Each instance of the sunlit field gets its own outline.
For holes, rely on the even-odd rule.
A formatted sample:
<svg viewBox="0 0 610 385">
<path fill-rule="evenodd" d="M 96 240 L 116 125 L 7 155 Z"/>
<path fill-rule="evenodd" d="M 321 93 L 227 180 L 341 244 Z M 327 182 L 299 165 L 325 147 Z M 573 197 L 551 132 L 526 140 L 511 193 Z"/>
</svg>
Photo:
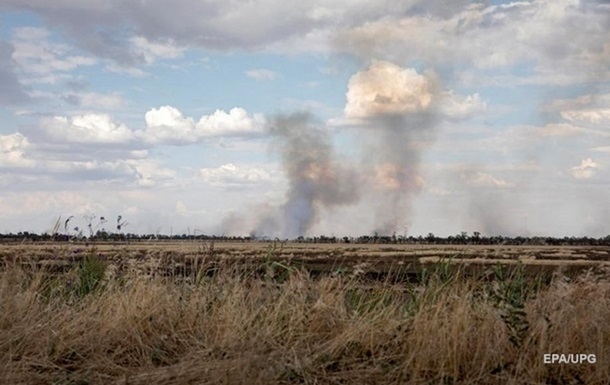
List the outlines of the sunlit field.
<svg viewBox="0 0 610 385">
<path fill-rule="evenodd" d="M 610 376 L 610 292 L 608 250 L 601 247 L 557 247 L 304 244 L 273 242 L 226 243 L 198 242 L 91 245 L 80 244 L 0 245 L 2 265 L 0 276 L 0 383 L 15 384 L 181 384 L 185 383 L 422 384 L 512 384 L 605 384 Z M 595 354 L 595 363 L 586 361 L 576 364 L 544 363 L 544 354 Z"/>
</svg>

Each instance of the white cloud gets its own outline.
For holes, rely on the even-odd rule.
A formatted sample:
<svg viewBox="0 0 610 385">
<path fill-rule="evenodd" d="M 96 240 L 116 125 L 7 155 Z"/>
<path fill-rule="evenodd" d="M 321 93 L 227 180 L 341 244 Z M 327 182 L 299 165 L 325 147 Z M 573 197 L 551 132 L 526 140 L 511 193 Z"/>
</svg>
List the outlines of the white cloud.
<svg viewBox="0 0 610 385">
<path fill-rule="evenodd" d="M 270 172 L 260 167 L 237 166 L 231 163 L 229 163 L 216 168 L 203 168 L 198 171 L 204 181 L 214 186 L 226 187 L 233 186 L 231 187 L 256 184 L 268 182 L 273 178 Z"/>
<path fill-rule="evenodd" d="M 265 69 L 252 69 L 245 72 L 246 76 L 253 79 L 258 80 L 265 80 L 270 81 L 275 79 L 277 75 L 274 71 L 269 70 Z"/>
<path fill-rule="evenodd" d="M 453 91 L 447 91 L 442 94 L 442 98 L 440 104 L 440 111 L 447 117 L 453 119 L 466 119 L 472 117 L 478 113 L 486 110 L 487 104 L 483 101 L 478 93 L 471 95 L 464 96 L 455 94 Z"/>
<path fill-rule="evenodd" d="M 203 116 L 196 122 L 192 117 L 184 117 L 181 111 L 171 106 L 165 106 L 149 110 L 145 115 L 147 128 L 143 131 L 136 132 L 143 140 L 153 143 L 176 144 L 175 145 L 193 143 L 208 137 L 233 136 L 250 136 L 262 133 L 264 126 L 264 117 L 258 114 L 250 115 L 242 108 L 233 108 L 228 112 L 217 110 L 213 114 Z"/>
<path fill-rule="evenodd" d="M 24 27 L 15 29 L 13 33 L 13 39 L 14 51 L 12 56 L 20 69 L 26 76 L 28 83 L 55 83 L 59 80 L 66 77 L 66 73 L 72 71 L 78 67 L 85 66 L 91 66 L 97 63 L 96 59 L 92 57 L 76 54 L 72 54 L 72 48 L 65 44 L 55 43 L 49 40 L 51 35 L 49 31 L 43 28 Z"/>
<path fill-rule="evenodd" d="M 578 179 L 589 179 L 593 177 L 596 173 L 598 168 L 599 168 L 599 164 L 590 158 L 586 158 L 581 161 L 580 165 L 572 167 L 569 171 L 573 178 Z"/>
<path fill-rule="evenodd" d="M 41 120 L 41 128 L 52 138 L 56 140 L 75 143 L 93 143 L 104 144 L 123 143 L 128 142 L 134 139 L 134 134 L 125 124 L 117 122 L 110 116 L 106 114 L 85 114 L 74 116 L 70 119 L 62 116 L 56 116 L 52 118 L 45 118 Z"/>
<path fill-rule="evenodd" d="M 40 119 L 40 128 L 52 141 L 60 143 L 105 144 L 119 144 L 140 143 L 174 145 L 179 145 L 195 143 L 209 137 L 242 136 L 261 135 L 264 129 L 265 121 L 263 116 L 259 114 L 250 115 L 243 108 L 233 108 L 229 111 L 217 110 L 213 114 L 203 116 L 196 122 L 192 117 L 186 117 L 176 108 L 169 106 L 163 106 L 147 111 L 145 115 L 146 129 L 134 131 L 123 123 L 116 121 L 112 116 L 102 113 L 87 113 L 70 117 L 58 116 Z M 109 106 L 121 100 L 110 97 Z M 86 96 L 94 99 L 94 94 Z"/>
<path fill-rule="evenodd" d="M 60 155 L 52 151 L 45 151 L 49 144 L 38 142 L 31 144 L 28 138 L 19 133 L 7 135 L 0 135 L 0 170 L 9 171 L 3 176 L 8 178 L 12 175 L 21 181 L 31 183 L 37 186 L 41 183 L 51 184 L 59 180 L 63 183 L 68 183 L 72 180 L 84 181 L 111 180 L 122 180 L 126 182 L 130 180 L 138 181 L 152 178 L 146 176 L 146 169 L 142 173 L 140 165 L 146 166 L 147 159 L 116 159 L 109 161 L 98 160 L 94 155 L 87 156 L 82 149 L 70 147 L 71 151 Z M 19 186 L 10 186 L 14 188 L 19 188 Z"/>
<path fill-rule="evenodd" d="M 569 99 L 562 99 L 554 100 L 544 109 L 552 111 L 557 111 L 562 118 L 576 124 L 581 123 L 598 126 L 604 126 L 610 124 L 610 94 L 587 94 Z"/>
<path fill-rule="evenodd" d="M 561 115 L 564 119 L 575 122 L 582 122 L 594 124 L 596 125 L 601 124 L 606 124 L 610 123 L 610 108 L 606 109 L 582 110 L 574 110 L 562 111 Z"/>
<path fill-rule="evenodd" d="M 7 135 L 0 135 L 0 168 L 7 167 L 28 167 L 32 165 L 33 161 L 24 157 L 25 152 L 30 146 L 28 139 L 19 133 L 15 133 Z"/>
<path fill-rule="evenodd" d="M 162 106 L 157 109 L 154 108 L 146 112 L 145 119 L 147 127 L 152 128 L 169 127 L 177 130 L 178 131 L 185 131 L 192 130 L 195 125 L 194 119 L 190 118 L 185 118 L 179 110 L 171 106 L 165 105 L 167 106 Z"/>
<path fill-rule="evenodd" d="M 0 169 L 4 166 L 20 167 L 20 176 L 37 175 L 37 182 L 41 181 L 40 173 L 44 174 L 44 183 L 51 184 L 60 181 L 65 184 L 71 181 L 86 182 L 118 182 L 125 186 L 134 183 L 141 187 L 149 187 L 157 185 L 161 182 L 168 182 L 176 178 L 176 172 L 169 168 L 161 166 L 158 161 L 148 158 L 120 159 L 112 161 L 100 161 L 96 159 L 84 160 L 67 159 L 61 160 L 50 158 L 45 158 L 43 154 L 38 154 L 38 158 L 24 162 L 17 158 L 18 162 L 4 162 L 2 153 L 0 153 Z"/>
<path fill-rule="evenodd" d="M 264 122 L 262 115 L 257 115 L 249 116 L 245 109 L 239 108 L 232 108 L 228 113 L 221 110 L 216 110 L 213 114 L 202 116 L 197 125 L 198 129 L 204 132 L 206 136 L 237 135 L 246 135 L 257 134 L 262 131 Z"/>
<path fill-rule="evenodd" d="M 171 180 L 176 177 L 176 172 L 170 168 L 162 167 L 156 160 L 146 158 L 142 159 L 129 159 L 124 162 L 134 170 L 137 177 L 137 184 L 142 187 L 150 187 L 155 186 L 158 182 Z"/>
<path fill-rule="evenodd" d="M 415 113 L 427 110 L 432 104 L 435 98 L 434 83 L 430 76 L 422 75 L 412 68 L 402 68 L 390 62 L 374 60 L 368 69 L 359 72 L 352 76 L 349 81 L 347 95 L 347 103 L 345 109 L 346 118 L 366 118 L 383 115 L 390 115 Z"/>
<path fill-rule="evenodd" d="M 422 74 L 411 68 L 403 68 L 390 62 L 374 60 L 368 68 L 353 75 L 348 82 L 347 101 L 344 112 L 347 119 L 364 119 L 378 116 L 415 114 L 430 111 L 436 112 L 448 119 L 460 120 L 470 118 L 485 110 L 487 106 L 478 93 L 466 96 L 457 94 L 452 90 L 439 92 L 436 75 L 429 72 Z"/>
</svg>

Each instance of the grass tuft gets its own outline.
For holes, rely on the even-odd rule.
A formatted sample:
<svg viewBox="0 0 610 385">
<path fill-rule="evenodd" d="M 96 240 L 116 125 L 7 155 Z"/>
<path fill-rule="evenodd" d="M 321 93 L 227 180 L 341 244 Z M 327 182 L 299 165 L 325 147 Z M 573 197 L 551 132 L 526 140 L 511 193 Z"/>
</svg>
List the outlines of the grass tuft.
<svg viewBox="0 0 610 385">
<path fill-rule="evenodd" d="M 585 278 L 568 281 L 560 277 L 545 285 L 516 271 L 511 273 L 497 268 L 491 281 L 475 280 L 449 270 L 441 264 L 430 269 L 419 283 L 379 282 L 357 275 L 324 275 L 314 278 L 304 269 L 269 259 L 249 267 L 218 262 L 212 275 L 204 274 L 204 261 L 191 277 L 123 275 L 120 279 L 107 274 L 108 263 L 92 250 L 70 271 L 58 275 L 16 264 L 5 266 L 0 275 L 0 383 L 63 384 L 172 384 L 193 383 L 262 384 L 291 383 L 324 384 L 350 383 L 383 384 L 423 384 L 572 383 L 605 384 L 610 375 L 610 282 Z M 597 365 L 543 365 L 543 353 L 596 353 Z"/>
</svg>

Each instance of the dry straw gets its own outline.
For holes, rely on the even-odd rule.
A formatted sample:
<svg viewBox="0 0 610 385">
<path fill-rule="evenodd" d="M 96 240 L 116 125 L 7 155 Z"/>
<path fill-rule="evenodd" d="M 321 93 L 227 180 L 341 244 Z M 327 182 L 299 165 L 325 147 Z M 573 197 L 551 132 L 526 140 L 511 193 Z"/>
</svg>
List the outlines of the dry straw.
<svg viewBox="0 0 610 385">
<path fill-rule="evenodd" d="M 518 275 L 504 276 L 497 271 L 493 282 L 482 282 L 446 272 L 443 266 L 427 272 L 423 283 L 368 282 L 358 274 L 338 274 L 312 278 L 306 271 L 285 265 L 238 267 L 229 264 L 216 266 L 212 276 L 198 272 L 194 278 L 123 276 L 100 275 L 104 260 L 84 260 L 67 273 L 54 275 L 16 264 L 5 266 L 0 276 L 0 383 L 23 384 L 274 384 L 348 384 L 426 384 L 572 383 L 605 384 L 610 376 L 610 283 L 586 277 L 568 282 L 559 278 L 542 284 Z M 596 353 L 598 364 L 544 365 L 542 355 L 550 353 Z"/>
</svg>

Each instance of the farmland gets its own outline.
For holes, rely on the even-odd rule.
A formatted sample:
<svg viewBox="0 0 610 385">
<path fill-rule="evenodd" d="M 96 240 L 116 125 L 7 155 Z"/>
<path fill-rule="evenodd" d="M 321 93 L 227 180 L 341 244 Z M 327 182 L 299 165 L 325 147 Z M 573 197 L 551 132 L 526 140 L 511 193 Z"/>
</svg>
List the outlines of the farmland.
<svg viewBox="0 0 610 385">
<path fill-rule="evenodd" d="M 335 272 L 352 272 L 356 270 L 370 277 L 405 274 L 405 278 L 416 277 L 423 268 L 436 265 L 440 262 L 449 264 L 451 269 L 458 269 L 469 275 L 479 276 L 488 272 L 491 267 L 502 265 L 509 269 L 518 267 L 530 276 L 560 274 L 574 276 L 587 271 L 603 275 L 610 267 L 610 248 L 603 246 L 517 246 L 491 245 L 394 245 L 364 244 L 321 244 L 286 242 L 228 242 L 198 241 L 194 242 L 154 242 L 86 244 L 82 243 L 59 243 L 0 245 L 1 261 L 18 261 L 29 266 L 43 267 L 47 270 L 60 272 L 70 270 L 74 263 L 92 254 L 109 263 L 113 270 L 132 271 L 145 276 L 165 276 L 190 275 L 194 270 L 208 267 L 212 268 L 218 264 L 259 265 L 265 261 L 276 262 L 304 269 L 314 276 Z"/>
<path fill-rule="evenodd" d="M 0 326 L 0 383 L 176 384 L 185 383 L 415 383 L 606 383 L 610 375 L 610 249 L 600 246 L 561 246 L 320 244 L 285 242 L 237 242 L 188 241 L 178 242 L 0 244 Z M 594 354 L 597 362 L 567 365 L 542 363 L 544 353 Z"/>
</svg>

